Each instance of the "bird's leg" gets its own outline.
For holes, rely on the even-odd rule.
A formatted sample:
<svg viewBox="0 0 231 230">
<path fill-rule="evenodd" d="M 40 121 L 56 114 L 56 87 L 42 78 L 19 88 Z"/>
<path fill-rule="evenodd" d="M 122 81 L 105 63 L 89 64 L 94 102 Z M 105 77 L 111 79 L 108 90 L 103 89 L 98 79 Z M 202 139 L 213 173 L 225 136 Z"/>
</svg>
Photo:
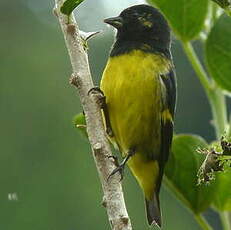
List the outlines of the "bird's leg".
<svg viewBox="0 0 231 230">
<path fill-rule="evenodd" d="M 110 122 L 108 109 L 107 106 L 106 102 L 106 98 L 104 94 L 100 88 L 98 87 L 94 87 L 89 90 L 88 94 L 95 93 L 97 93 L 101 96 L 98 99 L 98 103 L 99 103 L 102 110 L 103 110 L 105 121 L 106 129 L 106 133 L 109 135 L 107 136 L 113 137 L 113 134 Z"/>
<path fill-rule="evenodd" d="M 130 149 L 132 150 L 129 150 L 127 155 L 123 160 L 118 166 L 118 167 L 114 169 L 110 175 L 108 176 L 107 180 L 109 180 L 111 176 L 113 176 L 115 173 L 120 172 L 120 177 L 121 175 L 120 182 L 123 179 L 124 169 L 127 162 L 130 158 L 131 157 L 135 154 L 135 150 L 134 149 Z"/>
</svg>

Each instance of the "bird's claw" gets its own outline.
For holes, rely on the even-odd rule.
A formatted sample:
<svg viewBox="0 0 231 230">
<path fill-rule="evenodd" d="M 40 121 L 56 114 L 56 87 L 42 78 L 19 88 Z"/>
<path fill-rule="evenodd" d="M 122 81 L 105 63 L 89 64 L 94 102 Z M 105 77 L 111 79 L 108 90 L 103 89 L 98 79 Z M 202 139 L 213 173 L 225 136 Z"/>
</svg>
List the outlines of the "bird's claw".
<svg viewBox="0 0 231 230">
<path fill-rule="evenodd" d="M 113 137 L 113 133 L 110 122 L 109 117 L 109 115 L 106 102 L 106 98 L 103 92 L 100 88 L 100 87 L 97 86 L 92 88 L 88 91 L 88 95 L 92 94 L 97 96 L 96 99 L 97 102 L 102 110 L 103 110 L 105 118 L 106 128 L 106 132 L 109 137 Z"/>
<path fill-rule="evenodd" d="M 106 105 L 106 97 L 104 95 L 103 91 L 97 86 L 92 88 L 88 91 L 88 95 L 91 95 L 92 94 L 97 96 L 97 103 L 100 105 L 101 109 L 104 109 Z"/>
<path fill-rule="evenodd" d="M 123 179 L 124 171 L 124 165 L 122 164 L 120 165 L 115 169 L 111 172 L 107 179 L 108 182 L 109 180 L 112 176 L 118 172 L 120 172 L 120 183 Z"/>
<path fill-rule="evenodd" d="M 104 97 L 104 95 L 103 91 L 99 88 L 101 87 L 96 86 L 92 88 L 88 91 L 88 95 L 93 94 L 97 94 L 95 93 L 100 94 L 102 94 L 100 95 Z"/>
</svg>

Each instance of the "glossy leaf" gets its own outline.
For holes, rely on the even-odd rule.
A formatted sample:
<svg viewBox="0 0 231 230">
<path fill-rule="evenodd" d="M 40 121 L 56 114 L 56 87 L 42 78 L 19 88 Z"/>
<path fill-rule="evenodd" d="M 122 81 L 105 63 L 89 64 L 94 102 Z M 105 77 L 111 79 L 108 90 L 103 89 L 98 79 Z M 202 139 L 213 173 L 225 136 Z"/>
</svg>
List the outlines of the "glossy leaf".
<svg viewBox="0 0 231 230">
<path fill-rule="evenodd" d="M 207 147 L 207 143 L 199 136 L 187 135 L 178 135 L 173 138 L 172 153 L 166 167 L 165 174 L 167 178 L 167 184 L 170 188 L 181 201 L 189 208 L 195 213 L 199 213 L 207 209 L 211 203 L 213 198 L 214 190 L 214 184 L 206 185 L 197 185 L 197 174 L 200 167 L 203 161 L 204 157 L 203 155 L 198 153 L 197 150 L 199 148 L 203 148 Z"/>
<path fill-rule="evenodd" d="M 69 16 L 78 5 L 84 1 L 85 0 L 66 0 L 63 4 L 60 9 L 61 12 L 66 15 Z"/>
<path fill-rule="evenodd" d="M 223 88 L 229 91 L 231 91 L 231 28 L 231 18 L 226 15 L 222 15 L 218 20 L 212 29 L 208 37 L 206 44 L 206 53 L 207 65 L 211 75 L 213 78 L 217 83 L 219 85 Z"/>
<path fill-rule="evenodd" d="M 181 40 L 188 41 L 193 39 L 200 33 L 203 28 L 208 9 L 208 0 L 176 0 L 172 1 L 166 0 L 148 0 L 149 3 L 155 6 L 160 9 L 168 20 L 171 26 L 175 33 Z"/>
</svg>

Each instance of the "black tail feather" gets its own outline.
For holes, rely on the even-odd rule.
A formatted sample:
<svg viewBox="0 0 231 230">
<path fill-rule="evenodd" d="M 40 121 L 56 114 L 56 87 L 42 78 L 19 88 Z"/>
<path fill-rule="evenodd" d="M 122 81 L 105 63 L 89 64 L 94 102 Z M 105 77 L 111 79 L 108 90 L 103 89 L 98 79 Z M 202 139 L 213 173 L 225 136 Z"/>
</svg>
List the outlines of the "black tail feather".
<svg viewBox="0 0 231 230">
<path fill-rule="evenodd" d="M 159 198 L 157 194 L 155 192 L 151 200 L 145 199 L 146 206 L 146 210 L 147 218 L 149 225 L 155 224 L 156 225 L 160 228 L 161 226 L 161 214 L 159 202 Z"/>
</svg>

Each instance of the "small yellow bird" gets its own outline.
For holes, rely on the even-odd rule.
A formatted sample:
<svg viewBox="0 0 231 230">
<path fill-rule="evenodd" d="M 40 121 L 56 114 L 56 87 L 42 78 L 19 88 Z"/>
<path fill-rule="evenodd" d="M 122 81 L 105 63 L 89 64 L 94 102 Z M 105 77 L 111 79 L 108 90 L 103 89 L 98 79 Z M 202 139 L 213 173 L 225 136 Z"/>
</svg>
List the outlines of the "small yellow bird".
<svg viewBox="0 0 231 230">
<path fill-rule="evenodd" d="M 106 97 L 106 107 L 104 115 L 107 131 L 112 142 L 116 144 L 124 159 L 117 169 L 112 172 L 112 175 L 119 171 L 122 173 L 126 162 L 137 180 L 145 195 L 147 218 L 150 225 L 154 223 L 161 227 L 161 216 L 159 200 L 159 193 L 165 164 L 168 159 L 173 133 L 173 122 L 176 98 L 176 84 L 171 55 L 170 50 L 170 29 L 163 15 L 156 9 L 147 5 L 135 5 L 122 11 L 118 17 L 110 18 L 103 20 L 117 29 L 116 39 L 102 77 L 100 88 Z"/>
</svg>

